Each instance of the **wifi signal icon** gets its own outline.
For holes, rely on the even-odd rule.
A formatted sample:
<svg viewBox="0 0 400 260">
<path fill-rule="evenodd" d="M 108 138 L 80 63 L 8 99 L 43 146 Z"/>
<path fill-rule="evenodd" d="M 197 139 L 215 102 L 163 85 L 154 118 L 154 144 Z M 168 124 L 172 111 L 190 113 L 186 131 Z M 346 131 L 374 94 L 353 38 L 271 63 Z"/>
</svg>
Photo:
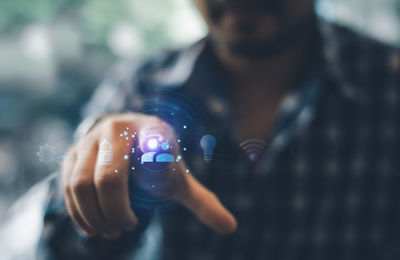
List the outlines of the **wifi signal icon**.
<svg viewBox="0 0 400 260">
<path fill-rule="evenodd" d="M 240 148 L 244 151 L 247 156 L 248 160 L 251 162 L 256 162 L 259 158 L 261 154 L 265 151 L 268 146 L 264 141 L 257 139 L 250 139 L 245 141 L 240 144 Z"/>
</svg>

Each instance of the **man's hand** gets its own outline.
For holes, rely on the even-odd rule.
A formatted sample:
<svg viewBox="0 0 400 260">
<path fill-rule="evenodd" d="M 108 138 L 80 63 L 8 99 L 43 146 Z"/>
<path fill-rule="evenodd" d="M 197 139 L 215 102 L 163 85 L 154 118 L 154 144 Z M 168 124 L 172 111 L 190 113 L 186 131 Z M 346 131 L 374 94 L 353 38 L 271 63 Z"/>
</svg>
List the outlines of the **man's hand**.
<svg viewBox="0 0 400 260">
<path fill-rule="evenodd" d="M 130 206 L 129 197 L 128 176 L 130 172 L 130 161 L 123 157 L 130 153 L 132 147 L 121 141 L 120 134 L 124 132 L 127 127 L 138 133 L 140 147 L 143 147 L 143 138 L 140 134 L 151 128 L 160 128 L 171 131 L 168 125 L 157 117 L 140 114 L 128 113 L 130 114 L 112 115 L 99 122 L 84 138 L 74 145 L 68 153 L 62 167 L 62 179 L 65 196 L 65 202 L 69 215 L 82 232 L 89 236 L 94 236 L 100 234 L 107 238 L 116 238 L 125 230 L 133 230 L 138 221 Z M 232 233 L 236 228 L 237 224 L 235 219 L 220 202 L 214 194 L 194 179 L 192 175 L 185 172 L 186 166 L 182 160 L 176 163 L 176 174 L 171 175 L 174 180 L 168 180 L 170 191 L 166 196 L 179 202 L 190 210 L 205 224 L 220 233 Z M 114 159 L 112 165 L 97 164 L 99 145 L 105 138 L 113 144 Z M 173 153 L 177 154 L 177 144 Z"/>
</svg>

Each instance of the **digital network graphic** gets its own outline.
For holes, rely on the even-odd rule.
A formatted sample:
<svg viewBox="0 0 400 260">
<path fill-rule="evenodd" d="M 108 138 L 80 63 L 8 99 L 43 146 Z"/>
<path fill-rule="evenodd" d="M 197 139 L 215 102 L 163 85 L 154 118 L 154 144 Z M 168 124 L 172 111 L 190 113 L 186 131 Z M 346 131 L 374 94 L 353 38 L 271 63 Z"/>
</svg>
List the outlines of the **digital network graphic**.
<svg viewBox="0 0 400 260">
<path fill-rule="evenodd" d="M 176 145 L 175 154 L 175 161 L 179 160 L 184 157 L 200 157 L 204 158 L 207 152 L 207 162 L 212 160 L 213 151 L 204 150 L 201 144 L 207 145 L 200 141 L 202 137 L 210 133 L 214 132 L 213 125 L 209 119 L 207 111 L 204 107 L 197 103 L 191 98 L 179 92 L 169 89 L 163 89 L 158 91 L 156 97 L 145 100 L 144 104 L 140 107 L 140 112 L 145 114 L 154 115 L 166 122 L 174 131 L 176 137 L 168 136 L 163 136 L 168 139 L 162 148 L 163 141 L 158 141 L 158 138 L 154 138 L 153 144 L 158 143 L 156 150 L 145 152 L 155 152 L 154 162 L 156 163 L 162 160 L 172 159 L 172 156 L 163 155 L 159 159 L 158 154 L 160 152 L 166 154 L 170 153 L 172 145 Z M 147 165 L 146 162 L 150 160 L 150 153 L 144 160 L 145 166 Z M 170 148 L 163 150 L 168 144 Z M 212 145 L 212 141 L 210 138 L 210 148 Z"/>
<path fill-rule="evenodd" d="M 129 147 L 129 151 L 123 154 L 117 153 L 112 142 L 104 138 L 99 144 L 97 158 L 97 165 L 112 165 L 118 155 L 129 162 L 129 178 L 130 196 L 132 207 L 146 209 L 162 209 L 170 207 L 169 199 L 155 195 L 162 193 L 164 189 L 168 189 L 169 176 L 173 176 L 178 170 L 184 173 L 198 174 L 189 170 L 192 162 L 210 164 L 216 159 L 224 156 L 223 150 L 218 150 L 216 137 L 212 134 L 217 132 L 213 129 L 214 125 L 207 115 L 207 111 L 190 98 L 175 91 L 165 90 L 158 93 L 155 98 L 145 100 L 140 109 L 131 108 L 135 111 L 149 115 L 150 121 L 153 117 L 158 117 L 168 124 L 169 132 L 162 128 L 152 128 L 139 133 L 137 129 L 131 129 L 128 125 L 119 135 L 119 139 L 112 138 Z M 256 163 L 268 146 L 264 141 L 256 139 L 249 139 L 239 145 L 249 162 Z M 61 162 L 64 157 L 53 146 L 46 144 L 38 148 L 37 155 L 40 161 L 46 163 Z M 123 174 L 127 172 L 117 168 L 112 170 L 117 174 Z M 182 159 L 186 168 L 180 168 Z"/>
<path fill-rule="evenodd" d="M 248 139 L 240 144 L 240 148 L 244 151 L 248 160 L 249 161 L 253 163 L 257 162 L 260 157 L 268 147 L 267 143 L 261 140 L 257 139 Z"/>
<path fill-rule="evenodd" d="M 135 193 L 131 198 L 132 203 L 136 209 L 139 208 L 145 209 L 154 207 L 155 204 L 158 209 L 169 208 L 169 200 L 155 195 L 168 188 L 168 183 L 173 175 L 182 170 L 184 174 L 192 174 L 190 162 L 194 159 L 198 162 L 199 158 L 204 163 L 208 163 L 212 161 L 214 157 L 214 149 L 216 146 L 216 138 L 208 133 L 214 133 L 213 125 L 208 118 L 207 110 L 195 102 L 189 97 L 179 92 L 168 89 L 164 89 L 158 91 L 154 98 L 146 99 L 140 107 L 131 109 L 141 113 L 157 117 L 168 124 L 169 128 L 173 133 L 168 132 L 161 128 L 156 128 L 148 129 L 136 134 L 132 144 L 131 163 L 132 174 L 130 176 L 130 186 Z M 181 168 L 183 158 L 186 168 Z M 129 132 L 128 137 L 133 133 Z"/>
</svg>

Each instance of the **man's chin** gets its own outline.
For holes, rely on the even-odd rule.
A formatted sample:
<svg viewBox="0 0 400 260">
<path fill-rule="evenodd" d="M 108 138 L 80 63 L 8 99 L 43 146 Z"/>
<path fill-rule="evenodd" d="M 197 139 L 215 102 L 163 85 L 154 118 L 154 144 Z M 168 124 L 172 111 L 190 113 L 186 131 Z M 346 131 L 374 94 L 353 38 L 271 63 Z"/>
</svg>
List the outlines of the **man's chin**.
<svg viewBox="0 0 400 260">
<path fill-rule="evenodd" d="M 272 57 L 280 53 L 277 47 L 269 42 L 236 42 L 234 43 L 230 43 L 226 46 L 228 51 L 230 55 L 240 58 L 251 60 L 264 60 Z"/>
<path fill-rule="evenodd" d="M 221 34 L 219 35 L 214 34 L 215 38 L 220 40 L 219 42 L 231 55 L 251 60 L 262 60 L 272 58 L 288 51 L 302 39 L 304 35 L 313 31 L 315 26 L 315 21 L 313 16 L 311 16 L 306 18 L 295 26 L 285 29 L 277 29 L 277 27 L 271 26 L 269 31 L 265 29 L 261 31 L 256 27 L 252 26 L 252 24 L 247 24 L 243 23 L 240 28 L 236 27 L 235 32 L 229 35 L 231 37 L 224 37 L 226 41 L 221 41 L 222 39 Z M 263 37 L 260 36 L 261 33 Z"/>
<path fill-rule="evenodd" d="M 285 51 L 289 47 L 285 41 L 284 43 L 277 33 L 271 32 L 270 35 L 262 35 L 265 37 L 257 37 L 256 35 L 248 34 L 241 34 L 231 35 L 230 39 L 226 39 L 225 43 L 223 43 L 224 49 L 232 56 L 245 59 L 252 60 L 262 60 L 266 59 L 271 58 L 280 53 Z"/>
</svg>

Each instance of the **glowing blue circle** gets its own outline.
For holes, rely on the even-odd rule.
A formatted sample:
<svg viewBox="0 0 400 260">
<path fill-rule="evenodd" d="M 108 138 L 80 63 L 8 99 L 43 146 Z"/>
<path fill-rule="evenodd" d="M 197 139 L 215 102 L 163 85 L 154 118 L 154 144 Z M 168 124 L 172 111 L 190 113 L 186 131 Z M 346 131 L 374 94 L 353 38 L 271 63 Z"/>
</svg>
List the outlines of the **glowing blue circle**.
<svg viewBox="0 0 400 260">
<path fill-rule="evenodd" d="M 259 155 L 256 153 L 253 153 L 249 154 L 249 160 L 252 162 L 256 162 L 258 159 Z"/>
<path fill-rule="evenodd" d="M 147 141 L 147 144 L 148 148 L 152 149 L 153 150 L 157 148 L 158 146 L 158 141 L 154 138 L 150 139 Z"/>
<path fill-rule="evenodd" d="M 170 146 L 167 142 L 163 142 L 161 145 L 162 150 L 166 151 L 167 150 L 171 147 Z"/>
</svg>

